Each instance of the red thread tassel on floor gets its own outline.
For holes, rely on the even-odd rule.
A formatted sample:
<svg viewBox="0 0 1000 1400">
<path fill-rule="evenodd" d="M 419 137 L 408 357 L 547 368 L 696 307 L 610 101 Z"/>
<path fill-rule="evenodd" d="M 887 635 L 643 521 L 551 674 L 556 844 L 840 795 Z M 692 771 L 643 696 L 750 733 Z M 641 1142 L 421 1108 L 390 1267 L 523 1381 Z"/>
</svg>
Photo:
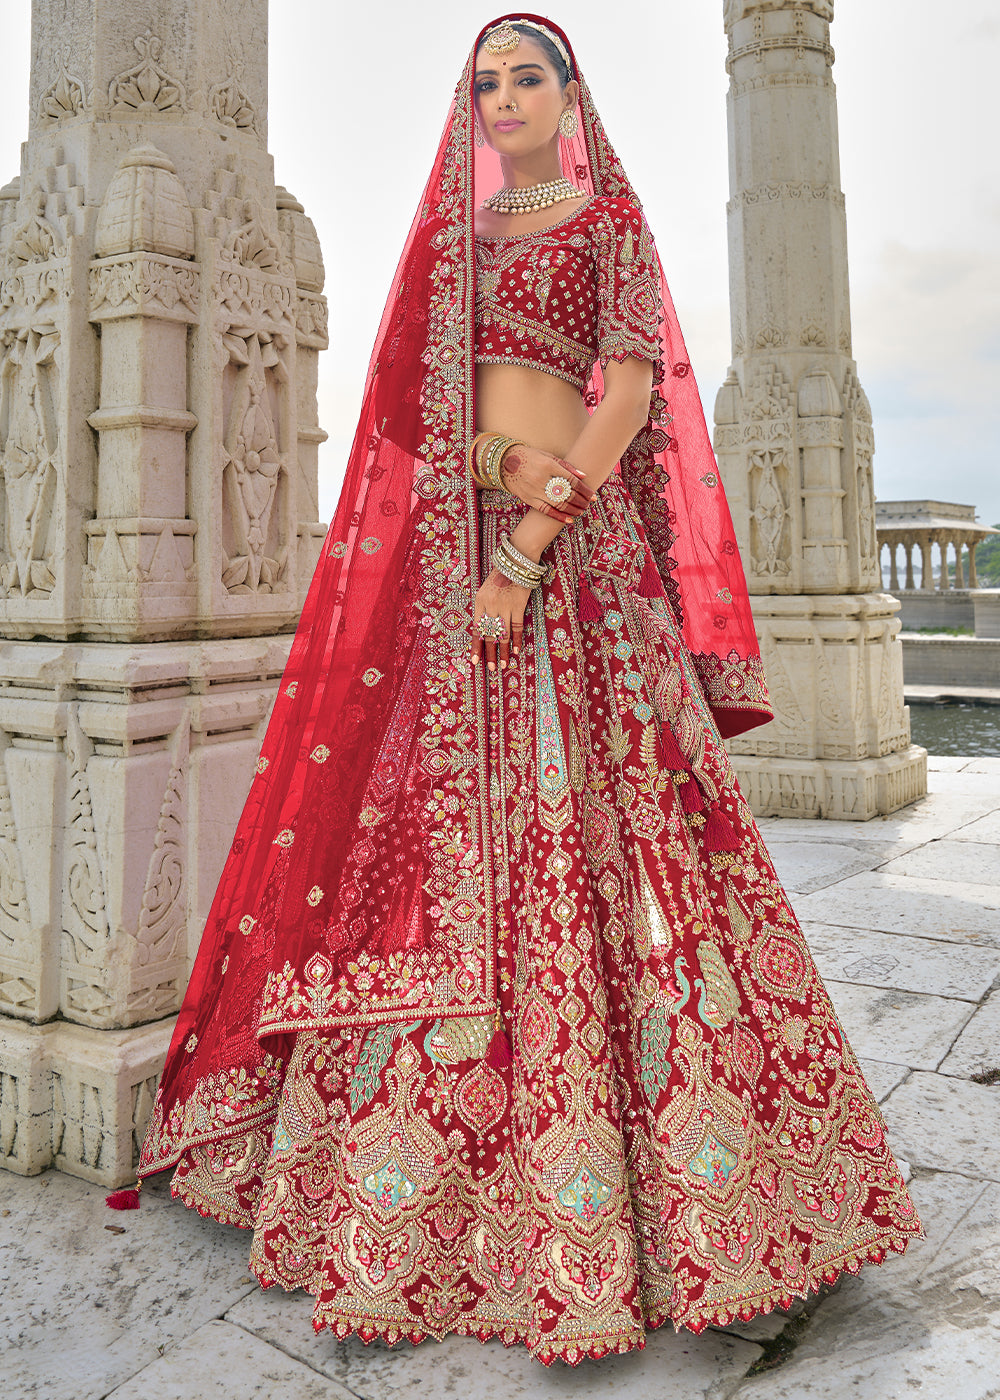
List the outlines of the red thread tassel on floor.
<svg viewBox="0 0 1000 1400">
<path fill-rule="evenodd" d="M 133 1188 L 113 1192 L 105 1197 L 106 1205 L 110 1208 L 116 1210 L 138 1210 L 140 1206 L 140 1195 L 138 1190 Z"/>
<path fill-rule="evenodd" d="M 638 595 L 646 598 L 650 598 L 662 596 L 664 591 L 662 582 L 651 553 L 647 550 L 645 562 L 638 586 Z"/>
<path fill-rule="evenodd" d="M 741 847 L 735 831 L 727 816 L 718 807 L 714 807 L 708 812 L 701 834 L 702 849 L 711 852 L 738 852 Z"/>
<path fill-rule="evenodd" d="M 601 607 L 585 576 L 581 574 L 579 578 L 579 594 L 578 617 L 581 622 L 588 622 L 599 621 L 602 616 Z"/>
<path fill-rule="evenodd" d="M 512 1055 L 510 1043 L 504 1029 L 497 1029 L 492 1038 L 486 1054 L 486 1062 L 492 1068 L 499 1071 L 509 1068 L 512 1063 Z"/>
<path fill-rule="evenodd" d="M 701 813 L 705 808 L 705 801 L 699 785 L 692 774 L 680 787 L 681 806 L 684 812 L 690 815 Z"/>
</svg>

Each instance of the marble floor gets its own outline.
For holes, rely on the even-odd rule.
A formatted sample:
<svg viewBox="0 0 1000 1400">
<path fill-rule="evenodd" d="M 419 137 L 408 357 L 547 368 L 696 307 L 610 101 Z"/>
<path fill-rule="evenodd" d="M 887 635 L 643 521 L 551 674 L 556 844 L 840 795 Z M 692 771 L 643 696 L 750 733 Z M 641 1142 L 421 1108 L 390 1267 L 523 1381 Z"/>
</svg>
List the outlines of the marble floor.
<svg viewBox="0 0 1000 1400">
<path fill-rule="evenodd" d="M 769 820 L 761 826 L 841 1017 L 888 1119 L 895 1154 L 906 1164 L 928 1237 L 879 1268 L 870 1266 L 796 1312 L 701 1335 L 652 1332 L 643 1351 L 578 1366 L 545 1368 L 520 1351 L 461 1337 L 393 1349 L 314 1334 L 304 1296 L 261 1291 L 246 1271 L 247 1235 L 202 1219 L 170 1198 L 166 1174 L 147 1184 L 141 1212 L 108 1216 L 101 1189 L 52 1171 L 28 1180 L 0 1172 L 0 1383 L 4 1400 L 449 1400 L 517 1400 L 564 1396 L 591 1400 L 1000 1400 L 1000 1087 L 974 1078 L 1000 1066 L 1000 759 L 932 758 L 929 798 L 901 814 L 864 824 Z"/>
</svg>

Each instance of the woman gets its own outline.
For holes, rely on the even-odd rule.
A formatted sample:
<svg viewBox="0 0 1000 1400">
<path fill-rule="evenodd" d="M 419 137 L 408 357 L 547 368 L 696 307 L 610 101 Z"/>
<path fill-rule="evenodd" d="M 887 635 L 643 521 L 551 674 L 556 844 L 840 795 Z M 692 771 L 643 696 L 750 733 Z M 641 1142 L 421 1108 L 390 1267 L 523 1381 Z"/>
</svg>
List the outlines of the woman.
<svg viewBox="0 0 1000 1400">
<path fill-rule="evenodd" d="M 682 340 L 645 219 L 601 125 L 564 33 L 536 16 L 511 16 L 485 29 L 470 56 L 383 318 L 344 486 L 174 1036 L 139 1166 L 140 1177 L 174 1165 L 173 1191 L 201 1212 L 254 1230 L 250 1265 L 262 1283 L 312 1292 L 316 1327 L 391 1340 L 457 1332 L 524 1342 L 544 1362 L 630 1349 L 664 1320 L 696 1330 L 768 1310 L 904 1245 L 920 1228 L 866 1087 L 728 764 L 721 738 L 770 718 L 739 557 Z"/>
</svg>

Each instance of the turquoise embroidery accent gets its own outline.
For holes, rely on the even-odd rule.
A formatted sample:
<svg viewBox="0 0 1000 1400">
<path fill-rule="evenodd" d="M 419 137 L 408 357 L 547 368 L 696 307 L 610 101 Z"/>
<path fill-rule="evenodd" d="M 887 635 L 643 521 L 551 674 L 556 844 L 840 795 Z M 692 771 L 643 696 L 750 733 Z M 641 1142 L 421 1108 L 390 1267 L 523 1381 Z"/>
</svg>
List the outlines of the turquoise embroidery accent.
<svg viewBox="0 0 1000 1400">
<path fill-rule="evenodd" d="M 582 1161 L 575 1179 L 558 1192 L 558 1199 L 565 1206 L 574 1211 L 581 1220 L 592 1220 L 601 1208 L 610 1198 L 612 1194 L 610 1186 L 594 1172 L 586 1161 Z"/>
<path fill-rule="evenodd" d="M 399 1202 L 412 1196 L 416 1190 L 416 1185 L 405 1173 L 402 1168 L 394 1159 L 390 1158 L 378 1171 L 365 1177 L 362 1184 L 365 1190 L 382 1209 L 391 1209 L 397 1206 Z"/>
<path fill-rule="evenodd" d="M 716 1185 L 723 1185 L 738 1163 L 738 1157 L 727 1144 L 710 1132 L 701 1150 L 688 1164 L 688 1169 L 692 1175 L 706 1179 Z"/>
<path fill-rule="evenodd" d="M 540 590 L 533 592 L 533 625 L 535 648 L 536 701 L 537 709 L 539 787 L 549 797 L 558 797 L 568 786 L 568 767 L 564 750 L 555 691 L 555 687 Z"/>
</svg>

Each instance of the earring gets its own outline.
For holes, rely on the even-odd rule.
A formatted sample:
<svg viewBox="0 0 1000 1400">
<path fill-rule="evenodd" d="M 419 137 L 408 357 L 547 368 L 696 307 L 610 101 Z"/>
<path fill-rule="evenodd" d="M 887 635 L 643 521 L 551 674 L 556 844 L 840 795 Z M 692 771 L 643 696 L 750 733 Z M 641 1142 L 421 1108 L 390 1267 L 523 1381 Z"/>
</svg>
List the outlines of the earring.
<svg viewBox="0 0 1000 1400">
<path fill-rule="evenodd" d="M 578 128 L 578 121 L 575 113 L 572 109 L 567 109 L 562 112 L 558 122 L 558 129 L 560 133 L 565 139 L 570 140 L 577 134 Z"/>
<path fill-rule="evenodd" d="M 474 121 L 474 142 L 476 147 L 481 148 L 484 146 L 484 138 L 477 118 Z"/>
</svg>

